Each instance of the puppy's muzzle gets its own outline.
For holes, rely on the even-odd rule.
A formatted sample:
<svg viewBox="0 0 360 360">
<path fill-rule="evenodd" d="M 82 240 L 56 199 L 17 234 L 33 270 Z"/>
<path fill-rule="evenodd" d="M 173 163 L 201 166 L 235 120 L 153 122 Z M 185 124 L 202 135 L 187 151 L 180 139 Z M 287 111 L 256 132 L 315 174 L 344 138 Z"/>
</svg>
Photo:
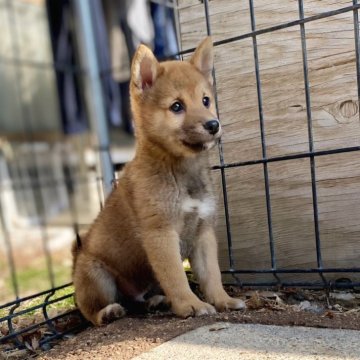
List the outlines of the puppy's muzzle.
<svg viewBox="0 0 360 360">
<path fill-rule="evenodd" d="M 211 135 L 214 135 L 219 131 L 220 127 L 219 121 L 215 119 L 214 119 L 206 122 L 203 126 Z"/>
</svg>

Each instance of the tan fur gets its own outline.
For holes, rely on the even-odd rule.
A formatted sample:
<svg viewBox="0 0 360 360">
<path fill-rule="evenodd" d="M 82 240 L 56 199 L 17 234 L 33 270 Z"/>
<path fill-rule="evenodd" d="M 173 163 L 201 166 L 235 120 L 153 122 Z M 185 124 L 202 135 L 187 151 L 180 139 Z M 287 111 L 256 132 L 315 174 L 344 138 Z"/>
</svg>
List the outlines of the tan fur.
<svg viewBox="0 0 360 360">
<path fill-rule="evenodd" d="M 134 116 L 137 141 L 136 157 L 125 168 L 117 188 L 111 194 L 87 235 L 82 238 L 81 247 L 73 246 L 74 262 L 73 278 L 76 291 L 76 301 L 84 316 L 96 325 L 100 325 L 124 314 L 123 307 L 115 305 L 122 299 L 141 300 L 145 294 L 159 284 L 175 314 L 183 317 L 210 314 L 227 309 L 238 309 L 245 306 L 241 300 L 230 298 L 223 289 L 217 257 L 217 246 L 213 228 L 215 211 L 214 206 L 215 202 L 209 172 L 209 166 L 206 150 L 213 146 L 221 134 L 221 129 L 213 136 L 204 127 L 205 122 L 216 118 L 211 74 L 213 55 L 211 39 L 207 38 L 200 45 L 189 62 L 173 61 L 158 63 L 151 51 L 142 44 L 138 49 L 132 62 L 131 93 L 131 103 Z M 207 302 L 203 302 L 192 293 L 182 266 L 183 258 L 189 258 Z M 180 113 L 175 113 L 169 109 L 175 101 L 181 101 L 186 109 Z M 208 109 L 203 103 L 203 96 L 210 96 L 211 104 Z"/>
</svg>

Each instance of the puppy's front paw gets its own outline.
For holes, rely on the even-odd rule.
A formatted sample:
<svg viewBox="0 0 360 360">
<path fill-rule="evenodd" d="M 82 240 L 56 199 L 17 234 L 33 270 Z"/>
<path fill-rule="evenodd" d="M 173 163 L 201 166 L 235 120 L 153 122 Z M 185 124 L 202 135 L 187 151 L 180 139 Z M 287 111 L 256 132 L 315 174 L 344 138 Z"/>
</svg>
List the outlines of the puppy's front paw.
<svg viewBox="0 0 360 360">
<path fill-rule="evenodd" d="M 246 305 L 244 301 L 240 299 L 233 298 L 227 295 L 223 297 L 218 299 L 214 300 L 214 305 L 217 311 L 222 312 L 228 310 L 241 310 L 246 309 Z"/>
<path fill-rule="evenodd" d="M 193 300 L 180 302 L 179 303 L 175 303 L 172 305 L 172 309 L 175 314 L 181 317 L 186 318 L 192 316 L 198 316 L 211 315 L 216 313 L 216 312 L 215 308 L 211 305 L 207 303 L 201 301 L 197 299 Z"/>
</svg>

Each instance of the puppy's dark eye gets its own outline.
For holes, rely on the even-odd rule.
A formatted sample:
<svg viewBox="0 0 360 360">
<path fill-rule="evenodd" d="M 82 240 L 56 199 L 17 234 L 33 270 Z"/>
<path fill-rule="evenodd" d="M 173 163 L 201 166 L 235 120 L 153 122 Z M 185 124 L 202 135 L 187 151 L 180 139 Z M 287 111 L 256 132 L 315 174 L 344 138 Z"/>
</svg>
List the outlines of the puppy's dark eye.
<svg viewBox="0 0 360 360">
<path fill-rule="evenodd" d="M 182 103 L 178 101 L 174 103 L 173 103 L 170 108 L 171 111 L 175 113 L 179 113 L 184 110 L 184 107 Z"/>
<path fill-rule="evenodd" d="M 202 100 L 203 104 L 206 108 L 209 108 L 210 104 L 210 98 L 208 96 L 204 96 Z"/>
</svg>

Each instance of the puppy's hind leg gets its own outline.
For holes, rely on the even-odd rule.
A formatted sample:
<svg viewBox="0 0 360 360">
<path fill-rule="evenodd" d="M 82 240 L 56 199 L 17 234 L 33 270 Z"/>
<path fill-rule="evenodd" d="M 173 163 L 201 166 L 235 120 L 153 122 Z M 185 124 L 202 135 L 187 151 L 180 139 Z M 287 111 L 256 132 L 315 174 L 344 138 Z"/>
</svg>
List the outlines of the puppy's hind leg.
<svg viewBox="0 0 360 360">
<path fill-rule="evenodd" d="M 146 300 L 146 306 L 148 311 L 159 310 L 169 310 L 171 305 L 167 298 L 163 295 L 155 295 Z"/>
<path fill-rule="evenodd" d="M 95 325 L 100 326 L 110 322 L 125 315 L 125 309 L 118 303 L 116 303 L 117 297 L 117 289 L 115 281 L 113 277 L 104 267 L 100 262 L 94 259 L 88 259 L 84 256 L 83 258 L 79 257 L 75 269 L 73 277 L 75 288 L 75 295 L 77 304 L 84 316 Z"/>
</svg>

